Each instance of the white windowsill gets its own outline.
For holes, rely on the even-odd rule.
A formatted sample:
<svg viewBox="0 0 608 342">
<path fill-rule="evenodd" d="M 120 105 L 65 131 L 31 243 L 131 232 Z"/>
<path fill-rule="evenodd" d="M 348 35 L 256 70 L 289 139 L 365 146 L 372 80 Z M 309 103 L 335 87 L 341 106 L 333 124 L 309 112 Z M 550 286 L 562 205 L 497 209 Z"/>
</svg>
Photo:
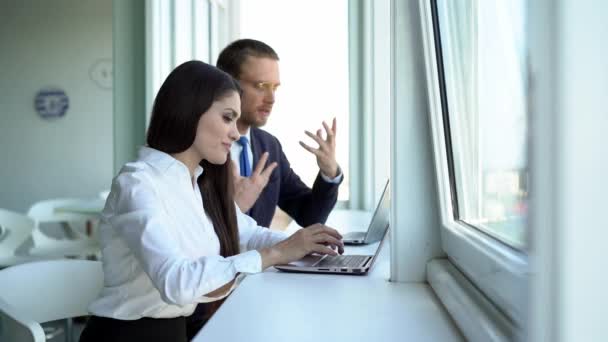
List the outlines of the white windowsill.
<svg viewBox="0 0 608 342">
<path fill-rule="evenodd" d="M 510 341 L 518 339 L 517 332 L 513 325 L 503 314 L 499 312 L 493 304 L 484 297 L 480 291 L 469 282 L 463 274 L 446 259 L 434 259 L 428 263 L 427 268 L 428 281 L 443 304 L 467 339 L 471 341 Z"/>
</svg>

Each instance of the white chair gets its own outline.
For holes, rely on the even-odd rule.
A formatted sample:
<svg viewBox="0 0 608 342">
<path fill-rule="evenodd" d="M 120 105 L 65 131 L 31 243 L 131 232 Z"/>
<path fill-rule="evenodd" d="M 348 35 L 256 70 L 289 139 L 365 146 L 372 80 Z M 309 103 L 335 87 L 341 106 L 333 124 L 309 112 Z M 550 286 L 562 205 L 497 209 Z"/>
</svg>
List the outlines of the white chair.
<svg viewBox="0 0 608 342">
<path fill-rule="evenodd" d="M 28 211 L 27 215 L 35 220 L 36 226 L 32 233 L 34 246 L 30 251 L 30 255 L 53 257 L 67 256 L 72 257 L 84 257 L 98 254 L 99 248 L 97 241 L 88 236 L 84 231 L 80 231 L 75 227 L 79 225 L 83 227 L 92 226 L 93 222 L 98 221 L 98 213 L 89 209 L 90 204 L 84 200 L 80 199 L 54 199 L 41 201 L 34 204 Z M 60 239 L 52 237 L 44 233 L 41 229 L 41 224 L 46 224 L 48 223 L 59 223 L 63 228 L 67 239 Z M 82 208 L 87 210 L 78 210 Z"/>
<path fill-rule="evenodd" d="M 36 258 L 27 254 L 27 250 L 20 253 L 17 252 L 26 243 L 35 227 L 35 223 L 33 219 L 23 214 L 0 208 L 0 268 L 6 267 L 29 261 L 35 260 Z"/>
<path fill-rule="evenodd" d="M 101 262 L 97 261 L 66 259 L 25 263 L 0 270 L 0 335 L 0 341 L 28 341 L 39 342 L 46 341 L 45 334 L 40 324 L 51 321 L 81 316 L 88 315 L 88 306 L 97 296 L 103 285 L 103 272 Z M 69 328 L 66 333 L 69 341 L 72 333 Z"/>
<path fill-rule="evenodd" d="M 106 201 L 110 193 L 110 190 L 103 190 L 105 191 L 101 191 L 98 193 L 98 197 L 103 200 Z"/>
</svg>

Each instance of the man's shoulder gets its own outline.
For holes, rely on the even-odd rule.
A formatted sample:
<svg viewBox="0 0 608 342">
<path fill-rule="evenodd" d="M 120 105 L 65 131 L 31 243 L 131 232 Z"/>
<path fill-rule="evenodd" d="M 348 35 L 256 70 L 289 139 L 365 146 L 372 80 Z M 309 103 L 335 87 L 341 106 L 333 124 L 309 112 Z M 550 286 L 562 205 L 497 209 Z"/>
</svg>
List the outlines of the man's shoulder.
<svg viewBox="0 0 608 342">
<path fill-rule="evenodd" d="M 270 153 L 269 161 L 277 161 L 281 165 L 289 165 L 281 144 L 275 136 L 268 132 L 264 130 L 257 128 L 252 128 L 251 132 L 251 136 L 253 140 L 257 140 L 257 142 L 251 142 L 259 149 L 259 153 L 265 152 L 265 151 Z"/>
<path fill-rule="evenodd" d="M 275 136 L 268 132 L 262 129 L 258 128 L 251 128 L 251 133 L 255 140 L 257 138 L 261 142 L 265 144 L 269 144 L 280 145 L 279 141 Z"/>
</svg>

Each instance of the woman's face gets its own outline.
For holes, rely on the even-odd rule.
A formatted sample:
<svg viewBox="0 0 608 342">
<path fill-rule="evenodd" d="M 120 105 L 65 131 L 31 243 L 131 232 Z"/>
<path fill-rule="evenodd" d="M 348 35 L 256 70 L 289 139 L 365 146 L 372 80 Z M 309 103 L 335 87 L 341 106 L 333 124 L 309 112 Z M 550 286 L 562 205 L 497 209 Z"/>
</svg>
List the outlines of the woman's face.
<svg viewBox="0 0 608 342">
<path fill-rule="evenodd" d="M 192 147 L 198 154 L 202 158 L 213 164 L 223 164 L 226 162 L 232 143 L 237 140 L 240 136 L 235 123 L 240 115 L 240 98 L 237 92 L 232 92 L 218 100 L 214 102 L 207 112 L 204 113 L 199 120 L 195 140 Z"/>
</svg>

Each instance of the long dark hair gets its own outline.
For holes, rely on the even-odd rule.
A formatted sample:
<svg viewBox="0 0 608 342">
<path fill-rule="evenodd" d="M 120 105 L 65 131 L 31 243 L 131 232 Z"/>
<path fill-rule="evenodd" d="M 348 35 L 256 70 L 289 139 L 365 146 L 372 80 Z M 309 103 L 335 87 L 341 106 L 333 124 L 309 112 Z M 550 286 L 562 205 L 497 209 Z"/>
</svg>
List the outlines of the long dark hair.
<svg viewBox="0 0 608 342">
<path fill-rule="evenodd" d="M 237 82 L 228 74 L 212 66 L 200 61 L 190 61 L 182 64 L 171 72 L 160 88 L 154 102 L 151 119 L 147 135 L 147 146 L 169 154 L 182 152 L 189 148 L 194 143 L 198 123 L 202 115 L 209 110 L 213 103 L 234 92 L 241 94 L 241 89 Z M 235 203 L 233 199 L 234 188 L 229 157 L 223 165 L 213 164 L 203 159 L 200 164 L 205 171 L 197 180 L 203 200 L 203 206 L 205 211 L 210 218 L 220 242 L 220 254 L 225 257 L 231 256 L 239 253 L 239 242 L 235 208 Z"/>
</svg>

